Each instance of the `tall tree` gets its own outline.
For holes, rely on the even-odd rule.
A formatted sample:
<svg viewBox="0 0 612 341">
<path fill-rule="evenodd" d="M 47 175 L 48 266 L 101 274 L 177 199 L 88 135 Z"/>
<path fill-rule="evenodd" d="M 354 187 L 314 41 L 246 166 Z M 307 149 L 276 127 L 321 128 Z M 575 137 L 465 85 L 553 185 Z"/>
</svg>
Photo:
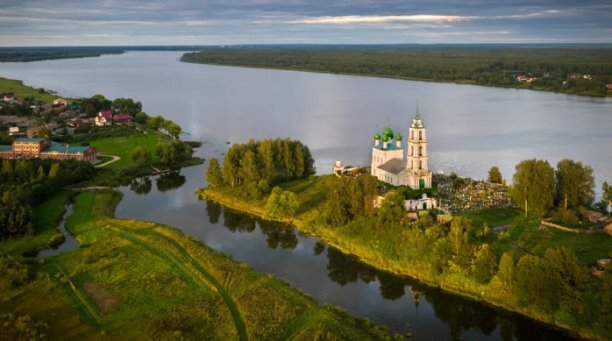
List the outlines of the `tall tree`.
<svg viewBox="0 0 612 341">
<path fill-rule="evenodd" d="M 594 180 L 591 167 L 569 159 L 563 159 L 557 165 L 556 175 L 557 183 L 557 200 L 558 204 L 566 209 L 570 207 L 576 207 L 579 205 L 591 205 L 594 199 Z"/>
<path fill-rule="evenodd" d="M 502 182 L 502 175 L 498 167 L 495 166 L 491 168 L 488 173 L 488 180 L 489 182 L 501 184 Z"/>
<path fill-rule="evenodd" d="M 254 183 L 256 184 L 260 179 L 259 170 L 255 153 L 251 150 L 247 150 L 244 155 L 240 163 L 240 168 L 242 177 L 247 184 Z"/>
<path fill-rule="evenodd" d="M 257 153 L 262 165 L 261 170 L 261 174 L 262 178 L 268 181 L 268 183 L 272 183 L 274 179 L 275 175 L 275 167 L 274 160 L 273 143 L 271 139 L 265 139 L 260 141 L 257 149 Z"/>
<path fill-rule="evenodd" d="M 555 194 L 555 181 L 554 170 L 547 161 L 532 159 L 520 162 L 516 167 L 516 172 L 513 178 L 513 184 L 511 192 L 511 197 L 516 205 L 524 208 L 526 216 L 530 211 L 540 216 L 544 214 L 553 207 Z"/>
<path fill-rule="evenodd" d="M 507 289 L 511 289 L 513 285 L 515 275 L 514 274 L 514 260 L 512 256 L 511 252 L 505 252 L 502 256 L 499 264 L 499 268 L 497 276 Z"/>
<path fill-rule="evenodd" d="M 603 192 L 601 206 L 604 207 L 608 207 L 606 206 L 612 205 L 612 186 L 607 183 L 609 182 L 605 181 L 604 181 L 602 185 L 602 194 Z"/>
<path fill-rule="evenodd" d="M 377 212 L 377 226 L 382 227 L 389 224 L 399 224 L 406 216 L 406 212 L 404 202 L 404 197 L 399 191 L 395 191 L 387 194 L 384 199 L 380 207 Z"/>
<path fill-rule="evenodd" d="M 217 158 L 210 158 L 206 174 L 206 179 L 209 186 L 214 187 L 219 187 L 223 185 L 223 179 L 220 167 Z"/>
<path fill-rule="evenodd" d="M 472 265 L 472 272 L 474 277 L 478 282 L 483 283 L 488 283 L 497 271 L 497 258 L 495 254 L 491 251 L 489 245 L 485 243 L 481 245 L 481 246 L 476 253 L 476 257 Z"/>
</svg>

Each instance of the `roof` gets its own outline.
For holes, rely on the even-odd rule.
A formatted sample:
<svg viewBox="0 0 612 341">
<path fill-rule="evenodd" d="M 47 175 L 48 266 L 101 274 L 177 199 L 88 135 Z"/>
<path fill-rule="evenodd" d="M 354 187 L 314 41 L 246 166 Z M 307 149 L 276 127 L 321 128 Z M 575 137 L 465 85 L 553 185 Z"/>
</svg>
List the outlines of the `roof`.
<svg viewBox="0 0 612 341">
<path fill-rule="evenodd" d="M 18 142 L 35 143 L 39 143 L 45 140 L 46 139 L 40 138 L 19 138 L 14 142 Z"/>
<path fill-rule="evenodd" d="M 113 120 L 118 121 L 126 121 L 131 120 L 131 115 L 124 113 L 118 113 L 120 114 L 116 114 L 113 118 Z"/>
<path fill-rule="evenodd" d="M 395 158 L 394 158 L 379 166 L 378 169 L 380 169 L 389 173 L 394 174 L 398 174 L 406 168 L 406 164 L 405 164 L 403 159 Z"/>
<path fill-rule="evenodd" d="M 43 152 L 56 152 L 60 153 L 79 154 L 83 153 L 90 147 L 88 146 L 73 146 L 65 145 L 60 143 L 52 142 L 50 146 L 44 149 Z"/>
<path fill-rule="evenodd" d="M 8 151 L 12 151 L 12 146 L 10 145 L 0 145 L 0 152 Z"/>
<path fill-rule="evenodd" d="M 98 116 L 101 116 L 108 120 L 111 120 L 112 118 L 112 112 L 110 111 L 102 111 L 100 112 L 99 112 Z"/>
</svg>

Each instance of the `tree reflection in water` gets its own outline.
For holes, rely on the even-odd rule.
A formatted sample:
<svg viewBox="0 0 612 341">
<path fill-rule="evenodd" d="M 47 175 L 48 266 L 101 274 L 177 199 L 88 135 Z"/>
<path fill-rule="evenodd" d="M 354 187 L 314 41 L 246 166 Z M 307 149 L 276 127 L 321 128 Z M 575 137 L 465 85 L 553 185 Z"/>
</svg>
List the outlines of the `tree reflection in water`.
<svg viewBox="0 0 612 341">
<path fill-rule="evenodd" d="M 269 248 L 274 249 L 279 247 L 283 249 L 294 249 L 298 244 L 298 239 L 294 229 L 288 227 L 284 225 L 278 223 L 265 221 L 259 221 L 259 227 L 261 231 L 266 237 L 267 244 Z"/>
<path fill-rule="evenodd" d="M 160 192 L 164 192 L 178 188 L 182 186 L 186 182 L 186 178 L 178 172 L 172 172 L 159 176 L 156 181 L 157 190 Z"/>
<path fill-rule="evenodd" d="M 446 294 L 437 289 L 428 287 L 408 278 L 396 276 L 390 273 L 380 271 L 359 261 L 355 258 L 344 254 L 318 240 L 313 248 L 313 253 L 307 257 L 317 257 L 327 250 L 327 277 L 341 286 L 360 281 L 367 284 L 379 281 L 379 291 L 382 298 L 392 301 L 398 300 L 405 296 L 409 296 L 415 310 L 423 302 L 430 304 L 437 319 L 445 323 L 450 329 L 450 339 L 457 340 L 464 338 L 468 335 L 463 333 L 469 330 L 478 330 L 485 335 L 491 335 L 499 327 L 499 338 L 506 340 L 562 340 L 570 338 L 560 333 L 553 332 L 547 328 L 534 328 L 534 322 L 522 317 L 498 312 L 487 306 L 452 295 Z M 265 236 L 268 248 L 273 249 L 279 248 L 288 250 L 296 248 L 300 241 L 295 229 L 291 228 L 279 223 L 257 220 L 251 217 L 220 206 L 211 202 L 206 202 L 206 209 L 210 223 L 217 223 L 222 212 L 225 227 L 233 232 L 255 232 L 258 224 L 259 231 Z"/>
<path fill-rule="evenodd" d="M 210 224 L 217 224 L 221 215 L 222 211 L 222 206 L 218 204 L 211 201 L 206 201 L 206 210 L 208 218 Z"/>
<path fill-rule="evenodd" d="M 149 193 L 151 191 L 152 187 L 152 183 L 149 177 L 141 177 L 143 178 L 139 178 L 133 179 L 130 183 L 129 188 L 135 193 L 139 195 L 145 195 Z"/>
</svg>

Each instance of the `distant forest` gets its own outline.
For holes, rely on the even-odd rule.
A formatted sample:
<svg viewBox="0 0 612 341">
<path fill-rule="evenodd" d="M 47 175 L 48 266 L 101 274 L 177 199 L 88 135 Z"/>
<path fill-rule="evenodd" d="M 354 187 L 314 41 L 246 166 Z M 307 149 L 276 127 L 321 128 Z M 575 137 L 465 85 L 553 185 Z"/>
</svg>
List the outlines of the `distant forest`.
<svg viewBox="0 0 612 341">
<path fill-rule="evenodd" d="M 84 46 L 78 47 L 0 47 L 0 62 L 25 62 L 58 59 L 92 57 L 96 57 L 107 54 L 120 54 L 129 51 L 188 51 L 199 50 L 203 46 Z"/>
<path fill-rule="evenodd" d="M 532 89 L 598 96 L 612 95 L 612 91 L 606 90 L 606 84 L 612 83 L 612 45 L 371 45 L 337 46 L 297 45 L 255 46 L 209 47 L 198 52 L 187 53 L 180 59 L 185 62 L 211 64 L 284 69 L 422 80 Z"/>
</svg>

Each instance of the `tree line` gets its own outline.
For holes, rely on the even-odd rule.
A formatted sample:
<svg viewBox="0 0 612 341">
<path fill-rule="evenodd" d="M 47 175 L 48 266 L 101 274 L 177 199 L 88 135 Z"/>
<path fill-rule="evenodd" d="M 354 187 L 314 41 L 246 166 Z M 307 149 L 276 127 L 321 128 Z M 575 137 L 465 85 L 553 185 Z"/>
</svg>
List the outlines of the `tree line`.
<svg viewBox="0 0 612 341">
<path fill-rule="evenodd" d="M 0 171 L 0 192 L 1 196 L 0 215 L 0 239 L 32 235 L 34 227 L 34 218 L 33 207 L 41 203 L 54 193 L 63 189 L 67 186 L 92 178 L 95 173 L 94 167 L 89 163 L 73 160 L 60 161 L 37 159 L 23 159 L 13 160 L 3 159 Z"/>
<path fill-rule="evenodd" d="M 303 178 L 315 173 L 314 160 L 307 146 L 296 140 L 278 138 L 274 139 L 251 140 L 247 143 L 231 145 L 224 158 L 222 167 L 216 158 L 210 159 L 206 176 L 209 186 L 214 187 L 226 186 L 230 187 L 245 186 L 244 194 L 252 198 L 259 198 L 264 194 L 269 193 L 272 186 L 280 182 Z"/>
<path fill-rule="evenodd" d="M 396 46 L 299 46 L 207 48 L 199 52 L 185 53 L 180 60 L 185 62 L 303 70 L 347 74 L 362 74 L 387 77 L 470 83 L 485 85 L 511 87 L 531 87 L 546 90 L 605 96 L 607 91 L 605 85 L 612 82 L 612 47 L 576 46 L 541 46 L 536 45 L 498 46 Z M 522 83 L 516 80 L 517 75 L 530 75 L 538 78 L 530 83 Z M 591 75 L 591 80 L 580 77 L 571 77 L 574 73 Z"/>
</svg>

